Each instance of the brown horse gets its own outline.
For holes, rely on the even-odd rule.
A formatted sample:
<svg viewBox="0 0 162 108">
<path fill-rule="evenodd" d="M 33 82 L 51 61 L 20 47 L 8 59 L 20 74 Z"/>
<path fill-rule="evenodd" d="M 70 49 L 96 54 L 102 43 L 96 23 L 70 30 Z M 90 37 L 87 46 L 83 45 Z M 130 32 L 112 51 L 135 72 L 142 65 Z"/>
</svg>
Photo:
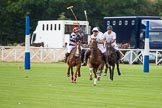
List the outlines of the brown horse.
<svg viewBox="0 0 162 108">
<path fill-rule="evenodd" d="M 81 76 L 80 72 L 81 62 L 80 51 L 81 53 L 80 48 L 80 42 L 77 42 L 77 44 L 75 48 L 73 49 L 72 50 L 70 54 L 67 59 L 68 69 L 67 76 L 70 77 L 70 71 L 71 73 L 71 77 L 72 83 L 76 83 L 77 76 L 77 74 L 79 78 Z M 76 71 L 74 74 L 73 69 L 74 65 L 76 67 Z"/>
<path fill-rule="evenodd" d="M 107 69 L 109 68 L 110 74 L 110 80 L 113 80 L 114 72 L 115 65 L 116 63 L 118 74 L 119 75 L 121 75 L 119 67 L 120 58 L 120 54 L 119 53 L 121 52 L 116 51 L 111 45 L 111 43 L 107 42 L 106 43 L 106 52 L 104 54 L 105 61 L 106 67 L 105 72 L 107 75 Z M 108 63 L 112 66 L 112 70 L 111 67 L 108 67 L 107 65 Z"/>
<path fill-rule="evenodd" d="M 90 53 L 89 62 L 89 66 L 90 80 L 92 80 L 92 71 L 93 69 L 94 77 L 94 86 L 96 86 L 97 80 L 97 76 L 99 81 L 99 79 L 101 74 L 101 72 L 102 70 L 104 65 L 104 61 L 102 60 L 102 56 L 97 46 L 97 41 L 94 39 L 93 38 L 90 42 Z"/>
</svg>

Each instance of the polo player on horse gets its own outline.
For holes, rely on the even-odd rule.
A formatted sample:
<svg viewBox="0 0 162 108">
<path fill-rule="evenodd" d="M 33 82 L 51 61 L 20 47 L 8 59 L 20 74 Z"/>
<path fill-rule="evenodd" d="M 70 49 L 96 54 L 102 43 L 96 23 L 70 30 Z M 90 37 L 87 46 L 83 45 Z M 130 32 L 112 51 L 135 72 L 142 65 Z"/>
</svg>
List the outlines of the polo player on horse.
<svg viewBox="0 0 162 108">
<path fill-rule="evenodd" d="M 65 57 L 64 61 L 66 64 L 67 60 L 67 59 L 70 54 L 72 49 L 76 46 L 76 42 L 81 42 L 80 28 L 79 27 L 75 27 L 74 26 L 73 31 L 70 35 L 70 40 L 68 48 L 67 46 L 68 50 L 67 48 L 67 54 L 66 52 Z"/>
<path fill-rule="evenodd" d="M 107 28 L 107 30 L 103 35 L 103 36 L 105 43 L 108 42 L 110 42 L 112 47 L 115 49 L 118 59 L 120 59 L 120 53 L 118 47 L 116 43 L 116 33 L 111 29 L 113 29 L 111 25 L 110 24 Z M 107 63 L 107 67 L 110 67 L 109 63 Z"/>
<path fill-rule="evenodd" d="M 99 28 L 98 27 L 94 27 L 92 31 L 94 33 L 91 35 L 91 39 L 96 39 L 97 43 L 97 47 L 98 47 L 100 51 L 102 56 L 103 56 L 103 54 L 105 51 L 104 44 L 103 43 L 105 42 L 101 41 L 103 38 L 103 33 L 99 31 Z M 90 50 L 87 50 L 84 55 L 83 63 L 82 66 L 86 66 L 87 64 L 87 59 L 89 58 L 90 54 Z"/>
</svg>

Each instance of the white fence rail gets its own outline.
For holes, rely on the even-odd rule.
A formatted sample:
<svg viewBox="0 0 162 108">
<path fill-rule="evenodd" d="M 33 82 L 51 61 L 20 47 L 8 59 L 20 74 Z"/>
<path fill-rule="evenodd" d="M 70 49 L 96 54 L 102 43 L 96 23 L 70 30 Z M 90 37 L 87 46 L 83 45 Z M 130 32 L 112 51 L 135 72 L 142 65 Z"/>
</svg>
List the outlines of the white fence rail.
<svg viewBox="0 0 162 108">
<path fill-rule="evenodd" d="M 121 61 L 125 63 L 126 62 L 130 64 L 137 63 L 143 63 L 143 57 L 144 49 L 120 49 L 120 52 L 122 56 Z M 155 49 L 157 50 L 154 49 L 151 49 L 149 53 L 149 58 L 151 63 L 152 62 L 158 64 L 162 63 L 162 50 L 158 49 L 160 50 Z"/>
<path fill-rule="evenodd" d="M 66 54 L 66 49 L 47 48 L 39 47 L 30 47 L 30 56 L 31 62 L 55 62 L 62 61 L 64 58 L 65 52 Z M 18 62 L 23 62 L 24 60 L 24 54 L 25 48 L 20 46 L 13 47 L 9 46 L 0 46 L 0 60 L 1 62 L 5 61 Z M 143 49 L 120 49 L 120 52 L 122 56 L 121 61 L 121 62 L 126 63 L 132 64 L 137 63 L 143 63 Z M 162 50 L 150 50 L 150 62 L 154 62 L 154 63 L 158 64 L 162 63 Z"/>
<path fill-rule="evenodd" d="M 59 49 L 38 47 L 30 47 L 30 56 L 31 62 L 57 62 L 63 60 L 64 56 L 66 52 L 66 49 Z M 22 62 L 24 61 L 24 55 L 25 47 L 19 47 L 21 46 L 14 47 L 4 46 L 0 46 L 0 61 L 7 61 Z"/>
</svg>

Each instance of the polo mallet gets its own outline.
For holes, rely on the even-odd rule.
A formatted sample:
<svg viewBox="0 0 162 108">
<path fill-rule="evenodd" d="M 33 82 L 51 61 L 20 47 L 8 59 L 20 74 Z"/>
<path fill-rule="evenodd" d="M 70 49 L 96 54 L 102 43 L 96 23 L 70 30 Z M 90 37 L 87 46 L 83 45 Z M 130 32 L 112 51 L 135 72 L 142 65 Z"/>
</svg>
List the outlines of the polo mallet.
<svg viewBox="0 0 162 108">
<path fill-rule="evenodd" d="M 86 21 L 88 21 L 87 13 L 85 9 L 84 12 L 85 15 Z"/>
<path fill-rule="evenodd" d="M 69 10 L 69 8 L 72 13 L 76 21 L 78 21 L 76 16 L 72 8 L 74 7 L 72 6 L 67 7 L 68 11 Z"/>
</svg>

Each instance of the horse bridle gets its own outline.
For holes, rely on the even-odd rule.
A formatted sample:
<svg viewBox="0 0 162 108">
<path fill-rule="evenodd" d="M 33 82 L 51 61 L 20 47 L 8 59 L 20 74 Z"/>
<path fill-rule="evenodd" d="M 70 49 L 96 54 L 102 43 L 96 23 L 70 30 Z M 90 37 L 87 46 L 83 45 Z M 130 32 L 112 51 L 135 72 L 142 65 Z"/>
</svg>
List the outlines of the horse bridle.
<svg viewBox="0 0 162 108">
<path fill-rule="evenodd" d="M 80 56 L 80 52 L 79 54 L 80 51 L 80 47 L 79 49 L 80 45 L 78 44 L 81 44 L 77 42 L 75 54 L 76 57 L 79 57 Z"/>
<path fill-rule="evenodd" d="M 106 42 L 106 47 L 111 47 L 111 42 Z"/>
</svg>

